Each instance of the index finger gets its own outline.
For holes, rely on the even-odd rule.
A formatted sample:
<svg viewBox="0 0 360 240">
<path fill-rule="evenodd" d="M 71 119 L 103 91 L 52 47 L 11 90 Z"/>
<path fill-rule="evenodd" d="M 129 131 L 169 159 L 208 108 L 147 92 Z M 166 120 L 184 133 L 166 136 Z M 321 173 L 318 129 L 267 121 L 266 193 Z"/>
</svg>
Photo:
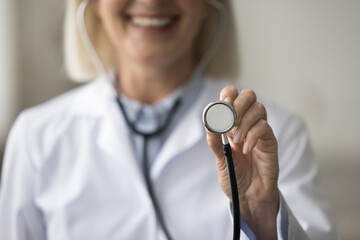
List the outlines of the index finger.
<svg viewBox="0 0 360 240">
<path fill-rule="evenodd" d="M 239 123 L 246 112 L 250 107 L 251 105 L 255 103 L 257 99 L 256 95 L 253 90 L 249 89 L 243 89 L 238 95 L 234 101 L 233 104 L 233 106 L 237 114 L 238 123 Z"/>
<path fill-rule="evenodd" d="M 225 101 L 231 104 L 232 105 L 237 97 L 239 93 L 238 89 L 234 86 L 228 86 L 224 88 L 223 88 L 221 92 L 220 93 L 220 100 Z"/>
</svg>

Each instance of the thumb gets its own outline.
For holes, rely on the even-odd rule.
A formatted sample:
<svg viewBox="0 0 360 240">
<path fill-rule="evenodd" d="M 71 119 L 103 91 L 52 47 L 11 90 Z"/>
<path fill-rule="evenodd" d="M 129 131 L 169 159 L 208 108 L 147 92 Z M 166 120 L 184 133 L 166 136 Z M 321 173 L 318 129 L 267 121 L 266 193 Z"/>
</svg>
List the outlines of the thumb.
<svg viewBox="0 0 360 240">
<path fill-rule="evenodd" d="M 211 132 L 205 128 L 207 133 L 207 135 L 206 137 L 208 145 L 214 154 L 217 159 L 222 159 L 224 155 L 222 147 L 222 143 L 221 136 L 220 134 L 216 134 Z"/>
</svg>

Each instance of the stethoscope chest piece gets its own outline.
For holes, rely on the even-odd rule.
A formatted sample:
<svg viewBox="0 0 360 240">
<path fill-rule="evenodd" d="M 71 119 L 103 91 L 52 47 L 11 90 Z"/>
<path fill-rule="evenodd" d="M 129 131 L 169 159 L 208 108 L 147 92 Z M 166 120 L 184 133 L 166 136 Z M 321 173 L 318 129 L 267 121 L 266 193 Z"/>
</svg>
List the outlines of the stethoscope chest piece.
<svg viewBox="0 0 360 240">
<path fill-rule="evenodd" d="M 214 102 L 207 105 L 203 112 L 203 122 L 206 128 L 210 131 L 214 133 L 217 133 L 222 134 L 227 132 L 231 130 L 234 125 L 236 121 L 236 113 L 233 107 L 228 103 L 224 101 L 216 101 L 218 102 Z"/>
</svg>

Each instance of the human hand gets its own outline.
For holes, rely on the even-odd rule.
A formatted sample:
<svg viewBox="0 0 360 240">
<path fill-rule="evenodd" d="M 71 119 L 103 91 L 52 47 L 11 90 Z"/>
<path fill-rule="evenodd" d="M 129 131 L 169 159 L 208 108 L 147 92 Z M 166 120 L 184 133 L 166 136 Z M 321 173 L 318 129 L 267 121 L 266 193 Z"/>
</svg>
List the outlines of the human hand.
<svg viewBox="0 0 360 240">
<path fill-rule="evenodd" d="M 258 239 L 276 239 L 276 217 L 279 206 L 279 194 L 277 184 L 279 170 L 278 161 L 277 141 L 272 130 L 267 121 L 267 114 L 264 105 L 258 102 L 255 93 L 249 89 L 245 89 L 240 92 L 234 87 L 225 87 L 221 92 L 220 99 L 230 103 L 234 108 L 237 114 L 237 121 L 232 130 L 227 133 L 232 150 L 233 159 L 237 182 L 239 195 L 241 216 L 247 223 L 254 232 Z M 219 182 L 222 189 L 231 201 L 231 193 L 227 169 L 226 162 L 222 147 L 221 135 L 207 131 L 207 141 L 209 146 L 215 155 L 218 172 Z"/>
</svg>

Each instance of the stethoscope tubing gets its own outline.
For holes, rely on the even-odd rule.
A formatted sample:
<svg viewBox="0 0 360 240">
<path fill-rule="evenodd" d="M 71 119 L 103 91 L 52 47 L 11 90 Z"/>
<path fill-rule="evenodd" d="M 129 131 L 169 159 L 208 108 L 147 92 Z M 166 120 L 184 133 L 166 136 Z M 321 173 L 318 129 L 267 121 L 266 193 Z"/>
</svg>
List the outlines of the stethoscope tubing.
<svg viewBox="0 0 360 240">
<path fill-rule="evenodd" d="M 241 225 L 240 216 L 240 207 L 238 189 L 235 170 L 230 143 L 227 143 L 223 144 L 223 150 L 226 162 L 229 179 L 231 194 L 233 210 L 233 240 L 239 240 L 240 238 Z"/>
</svg>

